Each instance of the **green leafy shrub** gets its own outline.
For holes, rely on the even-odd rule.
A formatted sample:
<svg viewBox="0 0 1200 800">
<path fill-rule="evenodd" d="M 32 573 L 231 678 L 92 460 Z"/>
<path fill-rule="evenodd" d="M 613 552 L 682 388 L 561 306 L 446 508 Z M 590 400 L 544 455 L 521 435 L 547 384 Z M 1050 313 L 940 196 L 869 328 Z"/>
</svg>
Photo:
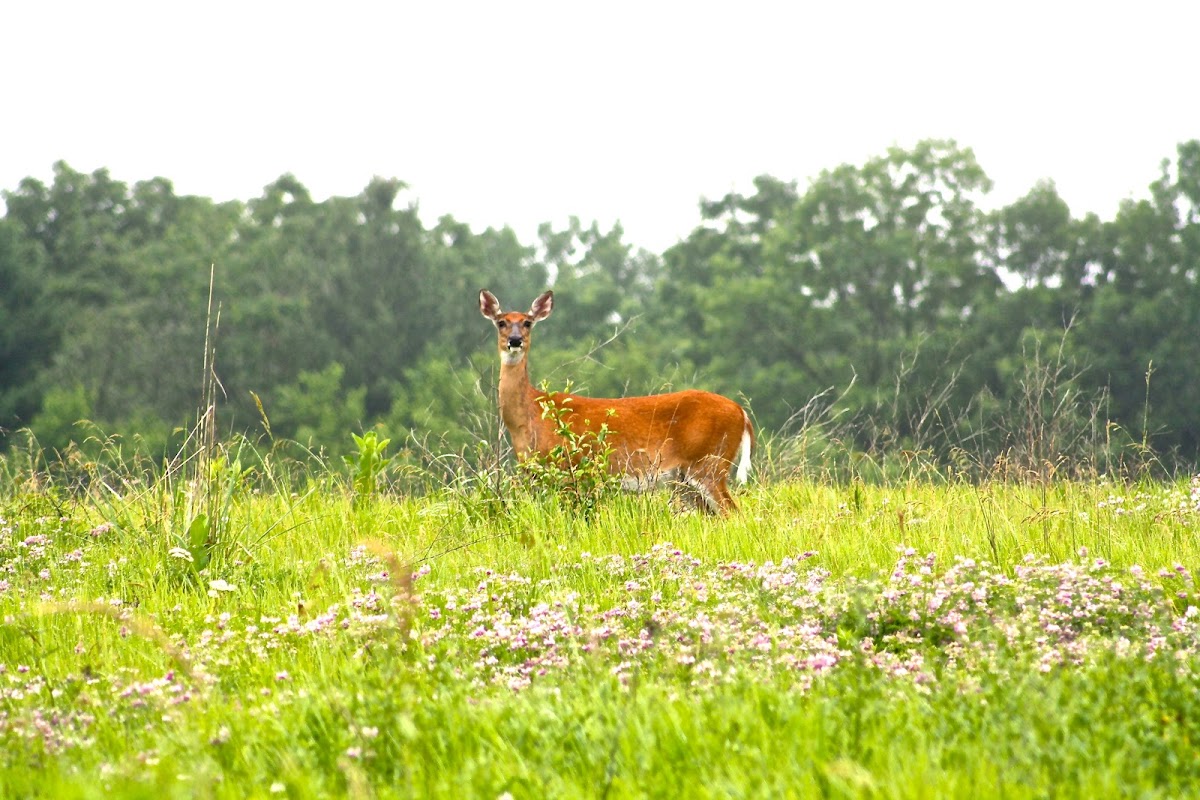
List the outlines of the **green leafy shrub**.
<svg viewBox="0 0 1200 800">
<path fill-rule="evenodd" d="M 570 403 L 571 398 L 564 393 L 557 402 L 546 398 L 541 401 L 542 417 L 553 422 L 560 442 L 544 454 L 531 454 L 524 459 L 522 466 L 536 488 L 550 492 L 564 500 L 571 509 L 587 516 L 594 512 L 604 499 L 615 495 L 620 490 L 620 477 L 610 470 L 609 460 L 613 451 L 606 441 L 611 433 L 606 421 L 596 431 L 588 430 L 578 432 L 571 427 L 570 420 L 573 413 Z"/>
</svg>

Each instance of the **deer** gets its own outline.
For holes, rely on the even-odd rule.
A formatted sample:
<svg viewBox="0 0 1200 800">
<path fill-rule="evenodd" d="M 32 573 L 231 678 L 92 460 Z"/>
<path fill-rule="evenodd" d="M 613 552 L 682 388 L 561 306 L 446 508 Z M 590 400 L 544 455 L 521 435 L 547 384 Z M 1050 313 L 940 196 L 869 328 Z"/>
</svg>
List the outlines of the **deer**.
<svg viewBox="0 0 1200 800">
<path fill-rule="evenodd" d="M 749 474 L 755 432 L 748 413 L 738 402 L 714 393 L 693 389 L 653 395 L 618 398 L 591 398 L 565 392 L 545 392 L 532 385 L 528 370 L 533 326 L 551 316 L 554 292 L 547 290 L 536 298 L 527 313 L 503 311 L 496 296 L 484 289 L 479 292 L 480 313 L 496 325 L 500 366 L 498 402 L 500 416 L 519 460 L 545 456 L 564 443 L 562 425 L 577 437 L 596 437 L 604 430 L 604 446 L 609 450 L 608 471 L 619 477 L 622 488 L 638 492 L 668 483 L 685 504 L 705 513 L 724 516 L 739 509 L 728 487 L 728 476 L 737 458 L 737 479 L 744 484 Z"/>
</svg>

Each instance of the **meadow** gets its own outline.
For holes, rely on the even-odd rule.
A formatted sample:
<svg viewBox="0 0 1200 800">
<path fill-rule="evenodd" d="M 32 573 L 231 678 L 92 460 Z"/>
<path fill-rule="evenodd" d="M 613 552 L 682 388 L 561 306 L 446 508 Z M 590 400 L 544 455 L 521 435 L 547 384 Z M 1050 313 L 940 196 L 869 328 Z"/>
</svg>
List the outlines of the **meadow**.
<svg viewBox="0 0 1200 800">
<path fill-rule="evenodd" d="M 1200 602 L 1192 576 L 1200 557 L 1200 479 L 973 480 L 904 477 L 876 482 L 803 474 L 761 478 L 736 492 L 742 512 L 727 519 L 674 513 L 665 494 L 603 496 L 585 506 L 517 484 L 460 483 L 404 492 L 383 460 L 300 472 L 220 446 L 175 472 L 154 473 L 87 462 L 59 472 L 36 460 L 0 461 L 0 797 L 449 797 L 513 798 L 632 797 L 1176 797 L 1200 794 Z"/>
</svg>

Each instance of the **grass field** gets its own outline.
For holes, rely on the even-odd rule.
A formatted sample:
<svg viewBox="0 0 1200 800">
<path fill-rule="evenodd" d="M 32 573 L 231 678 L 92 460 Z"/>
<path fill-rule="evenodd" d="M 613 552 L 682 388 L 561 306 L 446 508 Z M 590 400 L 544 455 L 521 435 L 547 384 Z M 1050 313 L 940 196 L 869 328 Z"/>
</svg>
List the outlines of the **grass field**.
<svg viewBox="0 0 1200 800">
<path fill-rule="evenodd" d="M 728 520 L 672 514 L 664 494 L 606 498 L 586 515 L 551 497 L 516 495 L 506 502 L 461 488 L 410 498 L 391 492 L 354 494 L 350 480 L 310 475 L 292 482 L 216 458 L 203 481 L 117 477 L 74 486 L 9 464 L 0 488 L 0 797 L 871 797 L 1179 797 L 1200 794 L 1200 604 L 1190 572 L 1200 563 L 1200 482 L 989 484 L 911 481 L 884 486 L 797 479 L 750 486 L 738 495 L 743 513 Z"/>
</svg>

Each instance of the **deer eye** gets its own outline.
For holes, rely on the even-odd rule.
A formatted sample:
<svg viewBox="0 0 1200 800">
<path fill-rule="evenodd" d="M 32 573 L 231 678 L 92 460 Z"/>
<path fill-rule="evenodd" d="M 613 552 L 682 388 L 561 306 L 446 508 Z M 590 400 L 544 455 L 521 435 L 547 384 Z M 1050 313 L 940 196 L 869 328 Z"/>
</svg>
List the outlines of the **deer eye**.
<svg viewBox="0 0 1200 800">
<path fill-rule="evenodd" d="M 508 324 L 507 321 L 498 321 L 497 324 L 498 328 L 502 330 L 507 327 Z"/>
<path fill-rule="evenodd" d="M 530 329 L 532 326 L 532 321 L 528 320 L 527 320 L 523 322 L 523 327 L 526 329 Z"/>
</svg>

